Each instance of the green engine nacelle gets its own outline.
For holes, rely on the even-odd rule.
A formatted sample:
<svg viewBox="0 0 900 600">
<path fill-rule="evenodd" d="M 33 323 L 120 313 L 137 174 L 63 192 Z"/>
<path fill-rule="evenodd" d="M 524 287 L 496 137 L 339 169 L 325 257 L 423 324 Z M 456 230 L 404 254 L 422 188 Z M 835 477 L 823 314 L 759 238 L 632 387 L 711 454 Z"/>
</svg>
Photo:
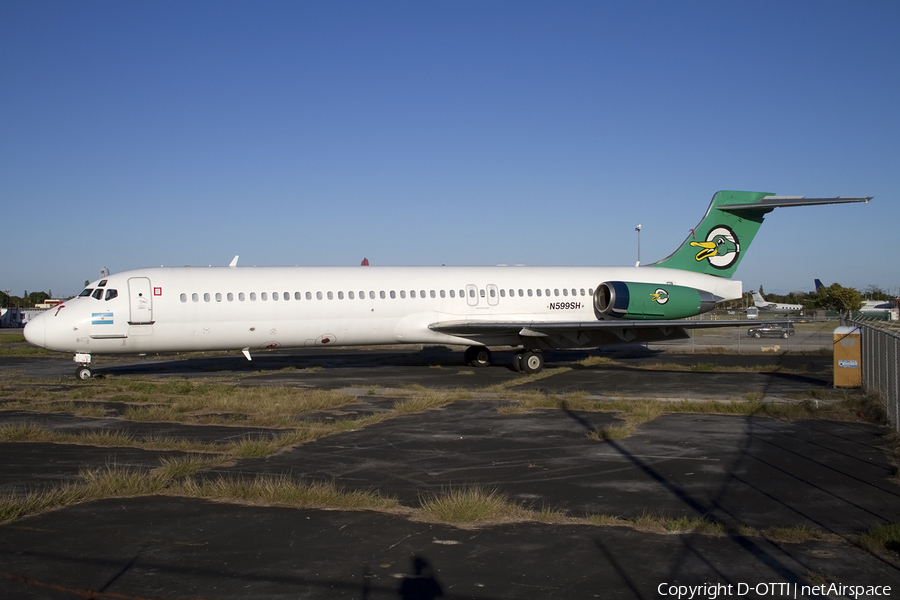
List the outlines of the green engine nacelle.
<svg viewBox="0 0 900 600">
<path fill-rule="evenodd" d="M 697 315 L 712 310 L 715 306 L 715 300 L 711 293 L 693 288 L 674 285 L 614 281 L 601 283 L 594 294 L 594 307 L 599 319 L 612 318 L 619 318 L 636 320 L 657 319 L 677 319 Z"/>
</svg>

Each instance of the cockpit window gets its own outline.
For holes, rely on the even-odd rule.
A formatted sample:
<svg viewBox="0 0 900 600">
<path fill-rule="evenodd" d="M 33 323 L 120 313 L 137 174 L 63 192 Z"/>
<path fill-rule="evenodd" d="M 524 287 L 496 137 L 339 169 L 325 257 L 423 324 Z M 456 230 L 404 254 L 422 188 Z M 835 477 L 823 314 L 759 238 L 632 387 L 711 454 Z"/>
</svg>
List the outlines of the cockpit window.
<svg viewBox="0 0 900 600">
<path fill-rule="evenodd" d="M 107 301 L 117 297 L 118 293 L 116 289 L 107 289 L 105 299 Z"/>
<path fill-rule="evenodd" d="M 94 289 L 90 288 L 85 288 L 79 295 L 79 297 L 85 297 L 90 296 Z"/>
<path fill-rule="evenodd" d="M 101 280 L 98 285 L 98 287 L 102 287 L 106 286 L 108 280 Z"/>
<path fill-rule="evenodd" d="M 98 300 L 101 300 L 103 296 L 103 289 L 98 288 L 93 292 L 92 297 Z"/>
</svg>

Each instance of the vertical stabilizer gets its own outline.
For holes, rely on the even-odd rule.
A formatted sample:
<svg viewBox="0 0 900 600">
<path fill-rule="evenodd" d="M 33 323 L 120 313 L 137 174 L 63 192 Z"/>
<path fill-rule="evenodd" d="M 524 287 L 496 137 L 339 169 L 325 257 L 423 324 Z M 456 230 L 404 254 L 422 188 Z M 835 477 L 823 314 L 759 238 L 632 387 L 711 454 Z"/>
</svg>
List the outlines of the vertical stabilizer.
<svg viewBox="0 0 900 600">
<path fill-rule="evenodd" d="M 747 207 L 772 194 L 761 192 L 719 191 L 713 197 L 707 212 L 700 224 L 695 227 L 682 245 L 672 255 L 654 264 L 654 266 L 680 269 L 725 277 L 731 277 L 740 263 L 744 254 L 755 236 L 763 220 L 764 215 L 774 209 L 769 207 L 762 207 L 755 209 Z M 727 210 L 728 205 L 742 206 L 741 210 L 732 213 Z"/>
</svg>

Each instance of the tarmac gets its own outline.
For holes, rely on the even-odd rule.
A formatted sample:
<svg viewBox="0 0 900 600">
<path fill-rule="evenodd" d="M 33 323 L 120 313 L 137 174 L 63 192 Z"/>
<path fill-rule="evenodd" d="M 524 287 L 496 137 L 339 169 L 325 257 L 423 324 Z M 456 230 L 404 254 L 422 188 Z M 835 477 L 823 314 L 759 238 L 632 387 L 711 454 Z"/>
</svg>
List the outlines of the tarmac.
<svg viewBox="0 0 900 600">
<path fill-rule="evenodd" d="M 597 442 L 587 432 L 617 422 L 615 414 L 564 409 L 502 415 L 503 397 L 458 401 L 442 409 L 402 416 L 300 445 L 266 458 L 240 460 L 210 473 L 251 477 L 264 473 L 335 483 L 347 490 L 374 490 L 411 508 L 445 490 L 475 485 L 498 490 L 526 508 L 564 511 L 576 518 L 600 514 L 632 519 L 643 516 L 704 518 L 729 525 L 729 534 L 656 533 L 634 527 L 526 522 L 463 528 L 415 521 L 405 515 L 373 511 L 316 510 L 244 505 L 162 496 L 108 499 L 78 504 L 0 524 L 0 598 L 126 598 L 202 599 L 339 598 L 678 598 L 678 587 L 723 583 L 725 587 L 696 589 L 694 597 L 821 598 L 809 586 L 831 584 L 900 588 L 900 562 L 895 555 L 873 555 L 853 543 L 854 536 L 876 525 L 900 522 L 900 488 L 894 463 L 885 450 L 889 429 L 863 421 L 780 420 L 758 416 L 667 414 L 643 424 L 625 439 Z M 437 347 L 418 351 L 390 349 L 264 352 L 249 362 L 240 356 L 150 357 L 98 365 L 98 372 L 107 376 L 199 378 L 252 373 L 240 385 L 341 389 L 357 394 L 358 403 L 311 415 L 322 420 L 389 410 L 392 389 L 413 384 L 435 389 L 477 388 L 514 383 L 523 376 L 510 370 L 512 353 L 495 353 L 496 367 L 477 369 L 460 365 L 461 354 Z M 513 388 L 563 393 L 580 390 L 596 397 L 735 400 L 754 392 L 767 401 L 784 402 L 830 388 L 829 355 L 689 354 L 632 349 L 611 365 L 580 366 L 586 352 L 547 352 L 545 377 Z M 70 481 L 84 468 L 111 465 L 155 467 L 163 456 L 183 453 L 43 443 L 0 442 L 0 493 L 17 494 Z M 89 418 L 67 414 L 0 410 L 0 426 L 28 422 L 61 431 L 112 430 L 216 441 L 271 434 L 264 428 L 133 422 L 113 417 Z M 51 358 L 0 358 L 0 376 L 53 380 L 75 374 L 70 360 Z M 793 366 L 793 373 L 644 370 L 647 362 Z M 808 527 L 825 538 L 788 544 L 741 532 L 740 528 Z"/>
</svg>

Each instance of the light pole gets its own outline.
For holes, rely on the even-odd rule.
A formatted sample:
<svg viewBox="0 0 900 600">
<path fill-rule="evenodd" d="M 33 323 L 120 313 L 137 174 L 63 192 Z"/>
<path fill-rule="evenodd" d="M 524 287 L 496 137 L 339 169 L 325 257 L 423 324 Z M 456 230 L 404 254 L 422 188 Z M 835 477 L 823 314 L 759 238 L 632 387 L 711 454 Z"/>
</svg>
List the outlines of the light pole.
<svg viewBox="0 0 900 600">
<path fill-rule="evenodd" d="M 642 227 L 639 223 L 635 229 L 637 233 L 637 261 L 636 266 L 640 266 L 640 234 Z"/>
</svg>

